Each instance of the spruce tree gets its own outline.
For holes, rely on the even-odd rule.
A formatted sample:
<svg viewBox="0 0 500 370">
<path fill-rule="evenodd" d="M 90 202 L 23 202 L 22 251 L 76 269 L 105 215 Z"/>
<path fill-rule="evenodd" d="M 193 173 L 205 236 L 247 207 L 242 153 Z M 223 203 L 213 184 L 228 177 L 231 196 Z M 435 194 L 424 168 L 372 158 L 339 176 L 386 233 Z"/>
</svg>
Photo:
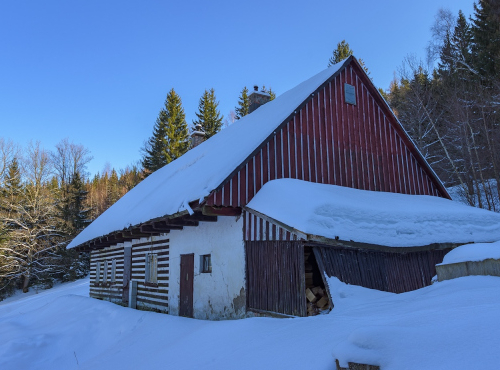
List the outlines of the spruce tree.
<svg viewBox="0 0 500 370">
<path fill-rule="evenodd" d="M 262 88 L 262 91 L 268 94 L 269 94 L 270 98 L 269 102 L 270 101 L 271 101 L 275 99 L 276 98 L 276 94 L 272 89 L 272 88 L 267 89 L 264 85 Z"/>
<path fill-rule="evenodd" d="M 106 201 L 107 205 L 108 208 L 118 201 L 120 199 L 119 182 L 118 176 L 116 171 L 113 168 L 107 184 L 108 187 L 107 192 L 107 197 Z"/>
<path fill-rule="evenodd" d="M 442 48 L 440 52 L 440 59 L 438 65 L 438 75 L 442 78 L 465 79 L 470 72 L 472 63 L 471 51 L 472 37 L 470 27 L 462 11 L 459 11 L 459 15 L 457 19 L 452 35 L 448 31 L 445 36 Z"/>
<path fill-rule="evenodd" d="M 337 48 L 333 51 L 333 55 L 331 56 L 329 60 L 328 67 L 338 63 L 346 59 L 350 56 L 353 55 L 353 51 L 350 48 L 348 43 L 344 40 L 341 41 L 341 42 L 337 44 Z"/>
<path fill-rule="evenodd" d="M 21 174 L 18 159 L 14 158 L 9 165 L 4 180 L 4 184 L 0 194 L 0 218 L 3 219 L 13 217 L 17 210 L 18 209 L 14 206 L 19 203 L 23 189 L 23 185 L 21 179 Z M 5 225 L 7 228 L 13 225 L 7 224 L 9 225 Z"/>
<path fill-rule="evenodd" d="M 237 119 L 239 119 L 249 114 L 250 101 L 249 100 L 247 87 L 245 86 L 241 92 L 238 103 L 238 107 L 235 108 L 236 118 Z"/>
<path fill-rule="evenodd" d="M 500 3 L 496 0 L 479 0 L 479 2 L 474 4 L 474 18 L 472 18 L 472 25 L 471 29 L 473 38 L 473 51 L 475 58 L 475 63 L 478 68 L 479 72 L 483 77 L 490 78 L 494 78 L 500 76 Z"/>
<path fill-rule="evenodd" d="M 181 156 L 188 151 L 189 143 L 188 138 L 189 134 L 181 99 L 172 88 L 166 98 L 164 108 L 160 111 L 153 130 L 153 135 L 148 141 L 143 149 L 143 155 L 142 164 L 147 175 L 153 172 Z"/>
<path fill-rule="evenodd" d="M 68 191 L 68 197 L 70 200 L 70 206 L 69 208 L 71 217 L 70 222 L 73 235 L 77 234 L 85 228 L 90 222 L 90 209 L 86 207 L 86 200 L 88 192 L 85 190 L 85 186 L 78 172 L 73 175 Z"/>
<path fill-rule="evenodd" d="M 346 59 L 352 55 L 353 55 L 353 52 L 348 43 L 344 40 L 341 41 L 341 42 L 337 44 L 337 46 L 329 60 L 328 67 L 329 67 L 338 63 Z M 363 60 L 362 59 L 358 59 L 358 61 L 361 66 L 368 75 L 370 75 L 370 73 Z"/>
<path fill-rule="evenodd" d="M 276 93 L 273 91 L 272 90 L 270 87 L 267 91 L 267 92 L 270 96 L 270 101 L 274 100 L 276 97 Z"/>
<path fill-rule="evenodd" d="M 205 133 L 205 139 L 208 139 L 220 131 L 222 124 L 223 117 L 218 109 L 219 102 L 216 101 L 215 93 L 213 88 L 208 91 L 206 89 L 199 102 L 198 112 L 196 113 L 197 119 L 193 121 L 193 126 L 201 125 Z"/>
</svg>

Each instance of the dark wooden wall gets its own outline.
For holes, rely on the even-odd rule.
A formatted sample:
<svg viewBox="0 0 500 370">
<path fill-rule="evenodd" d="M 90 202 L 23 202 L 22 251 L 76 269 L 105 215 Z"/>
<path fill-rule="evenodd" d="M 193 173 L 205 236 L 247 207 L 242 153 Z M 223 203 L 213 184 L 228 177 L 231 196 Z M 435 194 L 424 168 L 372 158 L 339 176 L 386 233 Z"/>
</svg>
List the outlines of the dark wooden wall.
<svg viewBox="0 0 500 370">
<path fill-rule="evenodd" d="M 414 194 L 445 196 L 440 190 L 440 185 L 435 181 L 413 145 L 403 132 L 387 107 L 383 104 L 363 74 L 351 63 L 333 80 L 312 97 L 303 108 L 297 111 L 293 118 L 278 130 L 221 189 L 212 193 L 207 199 L 207 205 L 239 207 L 247 204 L 267 181 L 282 178 L 294 178 L 319 183 L 331 184 L 367 190 Z M 357 106 L 344 103 L 344 82 L 355 86 Z"/>
<path fill-rule="evenodd" d="M 168 313 L 169 272 L 169 239 L 150 241 L 140 243 L 132 244 L 132 279 L 138 281 L 137 301 L 138 305 L 155 308 Z M 145 282 L 145 257 L 146 253 L 154 253 L 158 254 L 158 285 L 147 285 Z"/>
<path fill-rule="evenodd" d="M 305 277 L 304 250 L 301 242 L 285 241 L 245 241 L 247 278 L 247 308 L 298 316 L 306 316 Z"/>
<path fill-rule="evenodd" d="M 389 292 L 400 293 L 415 290 L 431 284 L 431 279 L 436 273 L 435 265 L 442 262 L 444 255 L 451 249 L 441 250 L 433 250 L 401 253 L 397 252 L 385 252 L 370 250 L 327 246 L 325 247 L 315 247 L 319 252 L 327 276 L 333 276 L 346 283 Z"/>
<path fill-rule="evenodd" d="M 114 246 L 104 249 L 91 251 L 90 278 L 90 297 L 118 302 L 122 302 L 123 276 L 123 246 Z M 104 285 L 102 284 L 103 280 L 104 264 L 107 261 L 111 261 L 116 258 L 116 269 L 115 282 Z M 96 266 L 98 261 L 101 262 L 100 281 L 99 285 L 96 285 Z M 108 280 L 111 275 L 111 268 L 108 271 Z"/>
</svg>

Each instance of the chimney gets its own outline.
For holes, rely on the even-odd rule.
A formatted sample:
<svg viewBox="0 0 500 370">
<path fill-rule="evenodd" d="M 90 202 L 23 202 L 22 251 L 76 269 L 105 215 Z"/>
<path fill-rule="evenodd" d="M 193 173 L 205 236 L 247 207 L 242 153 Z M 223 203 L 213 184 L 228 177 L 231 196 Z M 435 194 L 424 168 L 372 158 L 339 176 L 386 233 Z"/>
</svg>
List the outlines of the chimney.
<svg viewBox="0 0 500 370">
<path fill-rule="evenodd" d="M 267 92 L 263 91 L 258 91 L 258 86 L 256 85 L 254 86 L 254 90 L 249 96 L 249 113 L 251 113 L 261 106 L 262 105 L 270 101 L 270 96 Z"/>
<path fill-rule="evenodd" d="M 190 149 L 191 149 L 197 146 L 202 143 L 205 139 L 205 133 L 201 125 L 202 124 L 196 124 L 194 130 L 191 134 L 190 141 Z"/>
</svg>

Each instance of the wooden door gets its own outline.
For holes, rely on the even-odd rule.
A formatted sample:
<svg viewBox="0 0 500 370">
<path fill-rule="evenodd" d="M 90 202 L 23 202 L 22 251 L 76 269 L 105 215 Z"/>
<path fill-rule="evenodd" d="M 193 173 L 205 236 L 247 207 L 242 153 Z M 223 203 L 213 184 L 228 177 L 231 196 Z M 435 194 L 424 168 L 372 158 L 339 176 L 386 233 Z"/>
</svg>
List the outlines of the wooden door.
<svg viewBox="0 0 500 370">
<path fill-rule="evenodd" d="M 180 272 L 180 297 L 179 312 L 179 316 L 189 317 L 193 318 L 193 295 L 194 261 L 194 254 L 187 254 L 185 255 L 181 255 Z"/>
</svg>

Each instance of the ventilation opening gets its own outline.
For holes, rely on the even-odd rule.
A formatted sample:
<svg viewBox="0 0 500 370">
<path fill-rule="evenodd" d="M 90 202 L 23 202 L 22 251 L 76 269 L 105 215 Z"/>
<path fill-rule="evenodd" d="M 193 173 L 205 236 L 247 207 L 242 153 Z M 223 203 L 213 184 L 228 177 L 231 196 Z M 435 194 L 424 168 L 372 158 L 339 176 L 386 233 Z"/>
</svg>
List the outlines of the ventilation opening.
<svg viewBox="0 0 500 370">
<path fill-rule="evenodd" d="M 345 102 L 352 105 L 356 105 L 356 101 L 355 88 L 354 86 L 346 83 L 344 84 L 345 98 Z"/>
<path fill-rule="evenodd" d="M 307 316 L 314 316 L 322 313 L 326 313 L 330 311 L 328 292 L 325 288 L 324 282 L 315 257 L 312 247 L 305 247 L 304 250 L 305 272 L 305 287 L 307 311 Z"/>
</svg>

